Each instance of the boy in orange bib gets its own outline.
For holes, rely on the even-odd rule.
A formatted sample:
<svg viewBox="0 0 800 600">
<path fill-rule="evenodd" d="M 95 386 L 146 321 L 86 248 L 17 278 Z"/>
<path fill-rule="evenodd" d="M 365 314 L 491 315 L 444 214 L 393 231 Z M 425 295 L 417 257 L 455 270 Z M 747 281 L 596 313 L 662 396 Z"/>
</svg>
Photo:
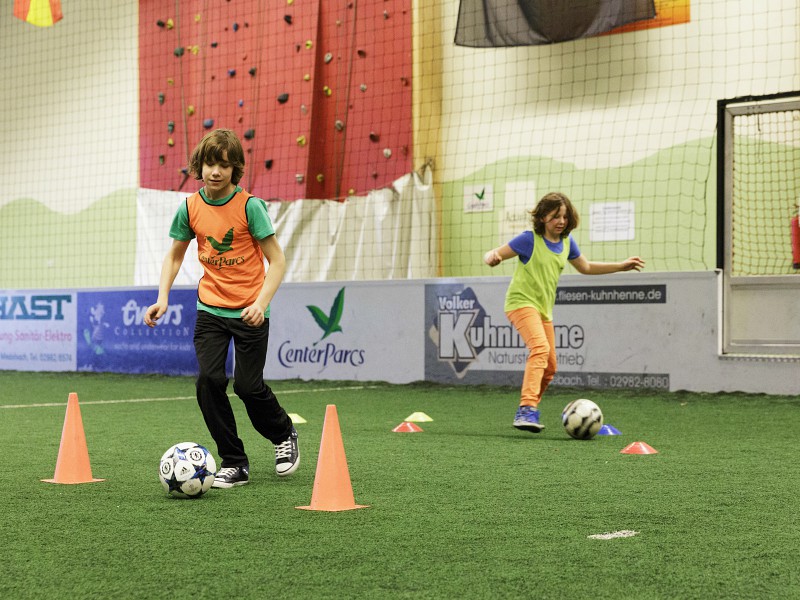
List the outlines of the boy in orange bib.
<svg viewBox="0 0 800 600">
<path fill-rule="evenodd" d="M 197 238 L 198 258 L 205 270 L 198 286 L 197 319 L 193 340 L 200 369 L 196 384 L 198 403 L 210 433 L 216 444 L 222 462 L 212 487 L 227 488 L 248 484 L 250 464 L 242 440 L 238 437 L 235 419 L 227 392 L 226 359 L 231 338 L 235 347 L 234 391 L 244 403 L 249 418 L 256 431 L 275 444 L 277 475 L 284 476 L 292 474 L 300 464 L 297 434 L 288 415 L 263 379 L 269 333 L 269 305 L 284 276 L 286 262 L 264 202 L 243 190 L 238 184 L 243 174 L 245 159 L 241 143 L 233 131 L 218 129 L 207 134 L 193 151 L 190 162 L 190 172 L 205 185 L 179 206 L 169 232 L 173 242 L 163 262 L 157 302 L 147 309 L 144 320 L 151 328 L 167 310 L 169 293 L 192 239 Z M 264 257 L 270 266 L 265 273 Z"/>
</svg>

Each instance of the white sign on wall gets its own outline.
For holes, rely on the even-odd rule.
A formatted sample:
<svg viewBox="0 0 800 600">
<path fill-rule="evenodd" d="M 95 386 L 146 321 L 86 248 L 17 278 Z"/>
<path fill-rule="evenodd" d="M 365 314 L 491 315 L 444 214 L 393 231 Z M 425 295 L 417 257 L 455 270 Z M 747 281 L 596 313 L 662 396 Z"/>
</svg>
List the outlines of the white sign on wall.
<svg viewBox="0 0 800 600">
<path fill-rule="evenodd" d="M 506 183 L 504 194 L 505 198 L 504 208 L 499 225 L 499 239 L 506 242 L 525 230 L 530 230 L 532 226 L 529 211 L 533 209 L 538 201 L 536 194 L 536 183 L 532 181 Z"/>
<path fill-rule="evenodd" d="M 493 188 L 491 184 L 484 184 L 480 185 L 465 185 L 463 191 L 464 213 L 492 212 L 494 208 Z"/>
<path fill-rule="evenodd" d="M 591 242 L 618 241 L 633 240 L 635 236 L 634 217 L 634 202 L 607 202 L 605 203 L 592 203 L 590 207 L 590 229 L 589 236 Z"/>
</svg>

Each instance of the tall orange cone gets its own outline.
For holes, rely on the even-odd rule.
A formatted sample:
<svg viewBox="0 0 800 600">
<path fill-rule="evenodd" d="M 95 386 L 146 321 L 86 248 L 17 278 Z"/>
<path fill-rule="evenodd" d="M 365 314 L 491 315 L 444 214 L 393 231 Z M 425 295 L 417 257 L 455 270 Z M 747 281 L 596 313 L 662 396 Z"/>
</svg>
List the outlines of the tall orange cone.
<svg viewBox="0 0 800 600">
<path fill-rule="evenodd" d="M 102 479 L 94 479 L 92 475 L 85 435 L 78 400 L 77 393 L 69 393 L 68 402 L 54 478 L 41 480 L 45 482 L 61 484 L 76 484 L 103 481 Z"/>
<path fill-rule="evenodd" d="M 309 506 L 298 506 L 297 509 L 335 512 L 363 508 L 368 506 L 355 504 L 339 423 L 336 405 L 327 405 L 311 502 Z"/>
</svg>

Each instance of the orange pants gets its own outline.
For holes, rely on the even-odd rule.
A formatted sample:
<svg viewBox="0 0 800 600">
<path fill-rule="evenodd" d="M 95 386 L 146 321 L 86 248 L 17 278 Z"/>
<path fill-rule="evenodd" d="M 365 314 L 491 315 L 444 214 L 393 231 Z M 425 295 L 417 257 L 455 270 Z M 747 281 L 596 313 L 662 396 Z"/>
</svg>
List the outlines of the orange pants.
<svg viewBox="0 0 800 600">
<path fill-rule="evenodd" d="M 557 369 L 556 348 L 553 321 L 544 321 L 538 311 L 531 307 L 524 307 L 507 312 L 506 316 L 519 333 L 529 350 L 529 354 L 526 363 L 521 391 L 520 406 L 538 406 L 542 396 L 553 379 Z"/>
</svg>

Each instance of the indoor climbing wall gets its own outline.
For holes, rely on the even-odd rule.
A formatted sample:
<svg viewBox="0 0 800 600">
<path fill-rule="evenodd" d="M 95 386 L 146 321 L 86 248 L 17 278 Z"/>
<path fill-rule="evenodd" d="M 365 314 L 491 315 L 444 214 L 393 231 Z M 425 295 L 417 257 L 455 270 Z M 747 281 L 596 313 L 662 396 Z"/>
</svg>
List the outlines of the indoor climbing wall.
<svg viewBox="0 0 800 600">
<path fill-rule="evenodd" d="M 411 0 L 362 1 L 282 0 L 278 1 L 236 0 L 209 2 L 182 0 L 172 3 L 151 0 L 140 3 L 140 185 L 145 188 L 192 191 L 199 186 L 187 173 L 189 153 L 205 133 L 216 127 L 236 130 L 245 147 L 247 164 L 242 186 L 263 199 L 340 198 L 386 186 L 413 168 L 411 149 Z"/>
</svg>

